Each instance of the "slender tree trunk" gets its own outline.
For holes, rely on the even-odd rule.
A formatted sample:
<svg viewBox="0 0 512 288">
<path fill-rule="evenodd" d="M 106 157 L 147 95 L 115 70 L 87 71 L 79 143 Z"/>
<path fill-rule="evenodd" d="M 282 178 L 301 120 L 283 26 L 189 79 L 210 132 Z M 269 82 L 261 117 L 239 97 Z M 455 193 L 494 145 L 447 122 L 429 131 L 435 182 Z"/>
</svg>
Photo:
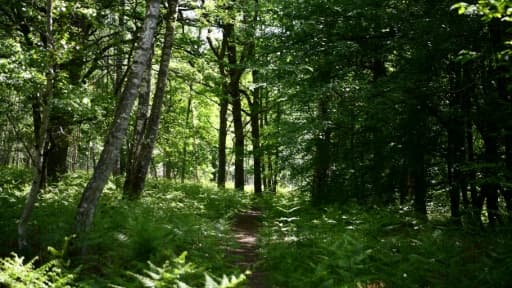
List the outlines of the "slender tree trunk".
<svg viewBox="0 0 512 288">
<path fill-rule="evenodd" d="M 115 95 L 118 100 L 121 96 L 124 75 L 123 71 L 123 67 L 125 55 L 125 50 L 122 44 L 123 38 L 123 33 L 118 33 L 116 39 L 118 42 L 115 52 L 116 53 L 114 63 L 114 83 L 113 90 Z M 115 176 L 121 176 L 124 168 L 128 169 L 127 167 L 123 167 L 123 159 L 127 150 L 121 146 L 120 151 L 117 158 L 115 159 L 115 163 L 112 174 Z M 125 0 L 120 0 L 119 4 L 120 8 L 120 12 L 118 20 L 119 29 L 124 30 L 125 28 L 125 7 L 126 5 Z M 126 159 L 126 162 L 129 162 L 129 159 Z M 127 166 L 130 165 L 126 163 Z"/>
<path fill-rule="evenodd" d="M 234 148 L 235 152 L 235 189 L 243 191 L 245 182 L 244 175 L 244 136 L 240 94 L 239 90 L 235 91 L 237 92 L 232 92 L 231 96 L 232 98 L 232 110 L 234 126 L 235 142 Z M 233 89 L 237 89 L 239 85 L 234 85 Z"/>
<path fill-rule="evenodd" d="M 169 65 L 172 54 L 172 49 L 174 42 L 175 26 L 177 10 L 177 4 L 178 0 L 168 0 L 168 12 L 166 18 L 166 29 L 159 70 L 158 73 L 155 93 L 151 109 L 151 112 L 146 129 L 139 159 L 135 159 L 135 172 L 131 178 L 126 179 L 124 187 L 124 192 L 129 199 L 136 199 L 140 197 L 144 188 L 145 182 L 152 156 L 152 154 L 158 133 L 159 128 L 161 111 L 166 90 Z"/>
<path fill-rule="evenodd" d="M 129 152 L 127 156 L 127 166 L 124 186 L 130 183 L 127 179 L 133 179 L 136 172 L 137 161 L 141 156 L 144 136 L 149 116 L 149 111 L 151 91 L 152 65 L 152 61 L 153 51 L 148 60 L 146 70 L 143 77 L 139 91 L 136 118 L 134 125 L 133 138 L 131 145 L 129 145 Z M 123 198 L 129 198 L 129 195 L 125 194 L 128 189 L 124 188 Z"/>
<path fill-rule="evenodd" d="M 229 103 L 227 98 L 224 95 L 220 100 L 219 126 L 218 139 L 218 162 L 217 185 L 218 188 L 225 188 L 226 176 L 226 149 L 227 127 L 227 115 L 228 107 Z"/>
<path fill-rule="evenodd" d="M 185 183 L 185 179 L 187 164 L 187 142 L 187 138 L 183 139 L 182 148 L 182 154 L 181 173 L 180 177 L 181 183 Z M 192 84 L 188 84 L 190 85 L 189 93 L 189 97 L 187 102 L 187 106 L 185 122 L 185 130 L 188 131 L 189 120 L 191 112 L 192 104 Z"/>
<path fill-rule="evenodd" d="M 53 20 L 53 0 L 46 0 L 46 48 L 49 53 L 49 61 L 47 65 L 46 78 L 46 87 L 41 99 L 35 97 L 34 107 L 40 107 L 40 115 L 37 108 L 34 109 L 34 121 L 35 141 L 34 150 L 32 154 L 33 168 L 33 174 L 32 185 L 30 190 L 22 213 L 18 223 L 18 248 L 23 251 L 28 247 L 27 230 L 28 222 L 36 203 L 42 184 L 44 173 L 44 154 L 47 138 L 47 132 L 49 121 L 50 101 L 53 96 L 54 68 L 55 61 L 54 57 Z"/>
<path fill-rule="evenodd" d="M 425 160 L 426 131 L 427 127 L 426 110 L 427 103 L 424 95 L 416 95 L 417 99 L 411 99 L 409 104 L 407 121 L 410 128 L 407 137 L 407 149 L 408 157 L 407 161 L 414 190 L 414 201 L 413 203 L 414 209 L 418 216 L 423 217 L 427 217 L 426 200 L 427 190 Z"/>
<path fill-rule="evenodd" d="M 218 136 L 217 159 L 218 163 L 217 168 L 216 179 L 217 187 L 221 189 L 225 188 L 226 176 L 226 165 L 227 161 L 226 154 L 227 122 L 227 115 L 229 103 L 228 95 L 229 93 L 228 88 L 228 84 L 226 80 L 227 75 L 224 62 L 226 52 L 228 43 L 228 35 L 224 32 L 220 47 L 215 47 L 212 38 L 208 34 L 207 40 L 210 47 L 217 59 L 219 67 L 219 72 L 223 79 L 222 86 L 222 94 L 219 98 L 219 125 Z"/>
<path fill-rule="evenodd" d="M 240 87 L 240 80 L 242 73 L 241 68 L 235 67 L 238 65 L 237 46 L 235 40 L 234 24 L 229 23 L 224 25 L 223 32 L 227 40 L 227 56 L 229 65 L 229 77 L 228 92 L 229 92 L 232 109 L 232 114 L 234 127 L 235 141 L 234 147 L 235 155 L 235 181 L 234 185 L 237 190 L 244 191 L 244 136 L 242 114 Z"/>
<path fill-rule="evenodd" d="M 266 155 L 268 154 L 267 149 L 268 151 L 268 144 L 266 140 L 261 139 L 260 147 L 261 171 L 262 179 L 263 191 L 269 191 L 268 180 L 267 174 L 268 174 L 267 168 L 267 164 Z M 262 111 L 262 113 L 259 118 L 260 118 L 259 129 L 262 132 L 265 127 L 265 120 L 268 116 L 266 111 Z M 263 108 L 266 103 L 266 94 L 264 94 L 264 98 L 263 96 L 261 100 L 262 100 L 261 107 Z"/>
<path fill-rule="evenodd" d="M 481 203 L 483 203 L 483 199 L 485 199 L 489 223 L 491 225 L 495 225 L 499 219 L 498 196 L 498 190 L 499 186 L 494 178 L 497 172 L 496 170 L 496 166 L 498 162 L 498 147 L 497 130 L 494 123 L 486 123 L 484 128 L 481 131 L 485 149 L 484 156 L 486 166 L 483 171 L 483 174 L 485 178 L 484 182 L 481 187 Z"/>
<path fill-rule="evenodd" d="M 324 127 L 320 132 L 320 133 L 315 140 L 314 146 L 315 148 L 313 162 L 314 167 L 312 185 L 312 202 L 315 204 L 320 204 L 330 200 L 328 195 L 329 191 L 328 189 L 329 179 L 329 171 L 331 163 L 330 156 L 330 132 L 328 127 Z M 323 98 L 319 100 L 317 116 L 322 123 L 327 123 L 329 116 L 328 104 L 326 99 Z"/>
<path fill-rule="evenodd" d="M 460 201 L 461 197 L 464 193 L 465 187 L 464 189 L 465 183 L 461 167 L 464 163 L 465 148 L 463 107 L 464 103 L 461 80 L 462 76 L 461 69 L 456 63 L 451 63 L 450 84 L 451 88 L 450 111 L 448 127 L 448 149 L 447 154 L 449 189 L 451 216 L 456 223 L 461 224 Z"/>
<path fill-rule="evenodd" d="M 262 194 L 262 163 L 260 139 L 260 127 L 259 118 L 261 110 L 260 97 L 261 87 L 256 87 L 253 92 L 253 96 L 252 103 L 250 103 L 251 123 L 251 137 L 253 149 L 254 185 L 254 192 L 257 196 Z M 258 84 L 258 71 L 253 71 L 253 81 Z"/>
<path fill-rule="evenodd" d="M 508 126 L 505 130 L 505 163 L 506 171 L 505 176 L 508 183 L 512 183 L 512 127 Z M 512 221 L 512 189 L 509 187 L 503 187 L 503 194 L 505 202 L 509 220 L 509 222 Z"/>
<path fill-rule="evenodd" d="M 117 41 L 119 42 L 116 48 L 115 65 L 115 73 L 114 88 L 114 92 L 118 91 L 118 93 L 122 91 L 121 87 L 123 84 L 123 71 L 124 55 L 124 51 L 123 47 L 120 43 L 124 40 L 119 32 Z M 124 30 L 125 28 L 125 19 L 124 15 L 125 7 L 125 0 L 120 0 L 119 4 L 120 6 L 120 13 L 118 21 L 119 29 Z M 119 97 L 121 95 L 115 95 Z"/>
<path fill-rule="evenodd" d="M 114 162 L 118 156 L 123 141 L 125 137 L 128 126 L 131 111 L 137 95 L 139 86 L 149 58 L 151 53 L 151 48 L 158 19 L 160 4 L 160 0 L 149 0 L 143 28 L 143 32 L 140 39 L 139 48 L 137 49 L 127 82 L 117 106 L 116 112 L 97 165 L 92 176 L 84 190 L 77 211 L 75 221 L 75 230 L 79 236 L 88 230 L 92 223 L 95 210 L 101 194 L 115 163 Z"/>
<path fill-rule="evenodd" d="M 479 196 L 476 185 L 476 172 L 472 168 L 468 173 L 468 180 L 470 188 L 471 204 L 473 210 L 472 213 L 480 213 L 481 208 L 479 204 L 480 200 L 479 201 Z M 467 155 L 468 163 L 475 163 L 473 132 L 473 126 L 470 122 L 466 131 L 466 135 Z M 480 216 L 477 217 L 480 218 Z"/>
<path fill-rule="evenodd" d="M 280 161 L 280 152 L 279 145 L 275 145 L 270 160 L 272 164 L 271 169 L 271 191 L 274 195 L 275 194 L 277 193 L 278 181 L 278 177 L 281 170 L 279 165 Z M 279 136 L 279 134 L 282 116 L 282 111 L 281 106 L 282 105 L 278 104 L 276 109 L 276 113 L 274 121 L 275 121 L 275 125 L 277 125 L 277 132 Z"/>
<path fill-rule="evenodd" d="M 491 38 L 491 42 L 496 59 L 493 69 L 493 74 L 496 85 L 497 92 L 500 99 L 503 103 L 507 103 L 508 107 L 504 109 L 503 114 L 509 117 L 511 116 L 510 109 L 512 102 L 512 97 L 510 91 L 510 73 L 508 60 L 499 59 L 497 54 L 507 49 L 505 42 L 507 41 L 510 35 L 510 30 L 511 26 L 508 22 L 497 19 L 493 19 L 489 25 L 490 25 L 489 29 Z M 500 128 L 504 128 L 505 163 L 506 172 L 505 177 L 509 184 L 512 179 L 512 124 L 508 121 L 504 120 L 504 125 Z M 499 187 L 502 192 L 509 218 L 512 219 L 512 188 L 504 186 L 506 187 Z M 496 207 L 498 207 L 496 202 Z"/>
</svg>

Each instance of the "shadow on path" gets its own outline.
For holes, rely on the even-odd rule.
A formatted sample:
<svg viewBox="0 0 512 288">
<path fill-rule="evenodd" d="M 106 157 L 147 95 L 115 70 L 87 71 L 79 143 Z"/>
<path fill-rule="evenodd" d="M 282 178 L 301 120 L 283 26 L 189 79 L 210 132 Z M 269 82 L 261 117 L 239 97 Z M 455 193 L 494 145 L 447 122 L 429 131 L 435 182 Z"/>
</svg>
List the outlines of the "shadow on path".
<svg viewBox="0 0 512 288">
<path fill-rule="evenodd" d="M 232 228 L 234 232 L 236 240 L 240 246 L 235 249 L 231 252 L 236 256 L 237 261 L 236 264 L 243 271 L 249 270 L 253 273 L 248 276 L 248 287 L 255 288 L 261 288 L 270 287 L 266 284 L 265 277 L 265 273 L 259 270 L 258 265 L 259 257 L 258 253 L 257 236 L 258 230 L 261 224 L 262 212 L 254 208 L 252 209 L 241 213 L 235 216 Z"/>
</svg>

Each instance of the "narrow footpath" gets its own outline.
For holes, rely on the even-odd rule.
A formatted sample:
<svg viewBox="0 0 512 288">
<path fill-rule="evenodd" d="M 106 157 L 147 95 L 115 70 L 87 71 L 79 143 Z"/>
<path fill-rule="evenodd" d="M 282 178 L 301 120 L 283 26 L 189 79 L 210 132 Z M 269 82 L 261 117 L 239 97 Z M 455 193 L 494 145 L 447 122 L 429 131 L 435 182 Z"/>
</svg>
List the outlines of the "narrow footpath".
<svg viewBox="0 0 512 288">
<path fill-rule="evenodd" d="M 236 240 L 239 244 L 239 248 L 232 250 L 237 259 L 237 265 L 244 271 L 248 270 L 252 272 L 252 274 L 248 276 L 248 283 L 247 287 L 254 288 L 263 288 L 270 287 L 266 284 L 265 277 L 265 273 L 259 269 L 257 264 L 259 260 L 257 240 L 257 236 L 258 230 L 261 224 L 261 219 L 262 213 L 256 209 L 251 209 L 251 210 L 243 212 L 235 216 L 234 222 L 232 228 L 234 232 Z"/>
</svg>

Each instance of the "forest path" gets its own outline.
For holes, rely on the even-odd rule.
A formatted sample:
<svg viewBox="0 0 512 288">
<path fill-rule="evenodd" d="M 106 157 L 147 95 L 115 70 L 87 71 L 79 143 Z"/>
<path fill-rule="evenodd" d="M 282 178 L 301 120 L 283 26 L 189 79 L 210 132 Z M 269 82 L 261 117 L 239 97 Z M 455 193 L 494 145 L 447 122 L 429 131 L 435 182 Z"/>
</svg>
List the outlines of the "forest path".
<svg viewBox="0 0 512 288">
<path fill-rule="evenodd" d="M 248 276 L 248 283 L 247 287 L 254 288 L 262 288 L 269 287 L 266 283 L 265 278 L 266 276 L 264 272 L 259 269 L 257 264 L 259 260 L 257 238 L 258 230 L 261 224 L 262 212 L 255 208 L 240 213 L 235 216 L 232 227 L 236 240 L 240 246 L 235 249 L 231 252 L 236 256 L 237 261 L 237 265 L 243 271 L 249 270 L 253 273 Z"/>
</svg>

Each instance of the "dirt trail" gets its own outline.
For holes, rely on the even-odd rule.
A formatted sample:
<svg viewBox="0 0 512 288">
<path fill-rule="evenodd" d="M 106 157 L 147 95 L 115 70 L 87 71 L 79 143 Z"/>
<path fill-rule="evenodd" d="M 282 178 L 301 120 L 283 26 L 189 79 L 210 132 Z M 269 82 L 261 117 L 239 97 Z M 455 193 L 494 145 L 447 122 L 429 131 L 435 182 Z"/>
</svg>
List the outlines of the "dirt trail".
<svg viewBox="0 0 512 288">
<path fill-rule="evenodd" d="M 256 263 L 259 261 L 259 256 L 257 250 L 257 233 L 260 226 L 262 212 L 254 209 L 241 213 L 235 216 L 234 222 L 232 228 L 235 233 L 236 240 L 239 244 L 238 248 L 233 250 L 233 254 L 237 257 L 237 264 L 241 269 L 242 271 L 249 270 L 253 273 L 248 276 L 248 287 L 255 288 L 261 288 L 270 287 L 266 284 L 265 277 L 265 273 L 259 270 Z"/>
</svg>

